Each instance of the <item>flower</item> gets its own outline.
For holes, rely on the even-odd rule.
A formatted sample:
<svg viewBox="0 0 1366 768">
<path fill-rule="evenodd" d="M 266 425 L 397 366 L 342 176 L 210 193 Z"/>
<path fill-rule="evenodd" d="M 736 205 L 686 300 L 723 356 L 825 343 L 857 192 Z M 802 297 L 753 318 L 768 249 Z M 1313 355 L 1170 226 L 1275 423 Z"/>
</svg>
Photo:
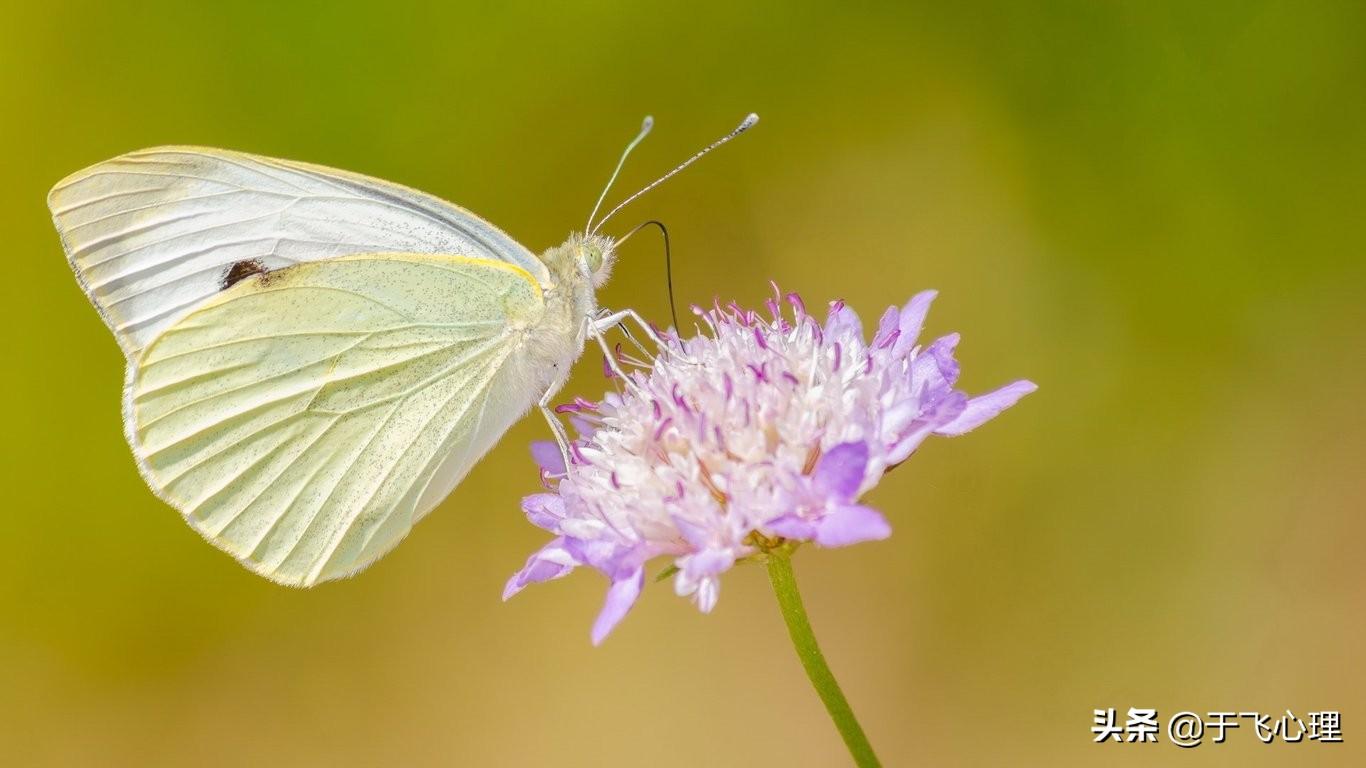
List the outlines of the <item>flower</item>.
<svg viewBox="0 0 1366 768">
<path fill-rule="evenodd" d="M 605 605 L 591 632 L 598 645 L 631 607 L 643 589 L 646 562 L 661 555 L 673 558 L 675 591 L 708 613 L 717 603 L 720 576 L 740 560 L 792 541 L 833 548 L 888 537 L 892 529 L 879 512 L 858 502 L 888 470 L 907 459 L 928 435 L 960 435 L 982 424 L 1037 388 L 1025 379 L 974 398 L 954 388 L 959 372 L 953 353 L 959 335 L 949 334 L 924 347 L 915 344 L 935 292 L 927 291 L 884 313 L 870 342 L 865 342 L 859 317 L 841 302 L 833 302 L 823 324 L 809 314 L 797 294 L 780 295 L 776 287 L 767 318 L 733 304 L 693 310 L 710 331 L 685 340 L 668 333 L 657 359 L 625 374 L 624 388 L 595 403 L 580 399 L 557 410 L 570 416 L 581 436 L 571 443 L 568 467 L 553 442 L 533 446 L 548 492 L 527 496 L 521 505 L 532 523 L 556 535 L 507 582 L 504 600 L 531 583 L 560 578 L 581 565 L 598 570 L 611 581 Z"/>
</svg>

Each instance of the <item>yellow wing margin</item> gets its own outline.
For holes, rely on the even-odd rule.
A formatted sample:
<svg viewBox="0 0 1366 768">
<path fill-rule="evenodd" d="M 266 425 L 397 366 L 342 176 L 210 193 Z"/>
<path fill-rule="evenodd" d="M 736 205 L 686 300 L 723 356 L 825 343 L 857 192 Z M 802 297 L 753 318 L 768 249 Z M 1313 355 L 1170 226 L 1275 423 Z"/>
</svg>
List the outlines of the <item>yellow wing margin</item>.
<svg viewBox="0 0 1366 768">
<path fill-rule="evenodd" d="M 195 529 L 256 573 L 287 585 L 304 586 L 356 573 L 391 549 L 463 476 L 522 412 L 490 404 L 490 394 L 506 386 L 510 358 L 519 354 L 522 330 L 537 323 L 545 307 L 538 283 L 520 267 L 485 259 L 407 253 L 357 255 L 303 264 L 246 278 L 204 303 L 157 336 L 129 368 L 124 404 L 126 433 L 146 481 L 160 497 L 178 509 Z"/>
</svg>

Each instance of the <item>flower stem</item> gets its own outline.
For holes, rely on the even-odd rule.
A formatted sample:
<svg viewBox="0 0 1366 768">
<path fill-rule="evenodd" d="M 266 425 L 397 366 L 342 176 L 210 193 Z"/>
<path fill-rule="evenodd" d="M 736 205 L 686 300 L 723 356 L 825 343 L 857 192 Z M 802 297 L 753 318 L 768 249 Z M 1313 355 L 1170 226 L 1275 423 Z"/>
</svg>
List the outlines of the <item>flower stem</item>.
<svg viewBox="0 0 1366 768">
<path fill-rule="evenodd" d="M 771 582 L 796 652 L 810 680 L 842 737 L 856 765 L 862 768 L 881 765 L 820 650 L 807 616 L 794 575 L 790 552 L 781 547 L 768 551 L 767 566 Z"/>
</svg>

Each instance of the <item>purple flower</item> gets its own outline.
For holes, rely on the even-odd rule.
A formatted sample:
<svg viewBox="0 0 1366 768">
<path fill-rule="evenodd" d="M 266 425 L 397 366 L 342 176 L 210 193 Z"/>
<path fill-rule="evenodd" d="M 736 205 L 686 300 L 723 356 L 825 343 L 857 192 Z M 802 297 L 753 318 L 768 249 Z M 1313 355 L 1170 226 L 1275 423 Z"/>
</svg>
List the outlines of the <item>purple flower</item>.
<svg viewBox="0 0 1366 768">
<path fill-rule="evenodd" d="M 935 293 L 928 290 L 885 312 L 872 339 L 866 342 L 858 316 L 841 302 L 834 302 L 823 325 L 808 313 L 795 293 L 768 300 L 769 318 L 733 305 L 694 310 L 711 332 L 685 340 L 671 334 L 651 367 L 629 373 L 623 390 L 596 404 L 581 400 L 561 408 L 572 412 L 582 436 L 573 443 L 569 467 L 552 444 L 532 447 L 550 491 L 526 497 L 522 506 L 531 522 L 555 535 L 506 585 L 504 600 L 530 583 L 562 577 L 578 566 L 590 566 L 612 580 L 606 603 L 593 628 L 592 641 L 599 644 L 632 606 L 643 587 L 645 562 L 662 555 L 673 558 L 675 591 L 708 613 L 718 601 L 720 575 L 742 560 L 777 546 L 806 542 L 829 548 L 886 538 L 892 530 L 882 514 L 858 502 L 890 468 L 906 460 L 929 434 L 960 435 L 980 425 L 1037 388 L 1025 379 L 973 398 L 956 389 L 955 333 L 922 347 L 915 344 Z"/>
</svg>

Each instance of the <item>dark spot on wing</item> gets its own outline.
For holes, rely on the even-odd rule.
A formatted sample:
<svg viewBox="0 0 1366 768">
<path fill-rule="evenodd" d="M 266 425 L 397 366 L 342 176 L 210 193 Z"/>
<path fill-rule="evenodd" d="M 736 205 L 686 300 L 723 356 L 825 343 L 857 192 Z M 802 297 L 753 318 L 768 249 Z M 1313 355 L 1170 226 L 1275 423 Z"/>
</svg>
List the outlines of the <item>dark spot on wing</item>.
<svg viewBox="0 0 1366 768">
<path fill-rule="evenodd" d="M 221 281 L 221 290 L 225 290 L 246 278 L 256 274 L 265 275 L 268 271 L 262 262 L 256 259 L 233 262 L 228 268 Z"/>
</svg>

